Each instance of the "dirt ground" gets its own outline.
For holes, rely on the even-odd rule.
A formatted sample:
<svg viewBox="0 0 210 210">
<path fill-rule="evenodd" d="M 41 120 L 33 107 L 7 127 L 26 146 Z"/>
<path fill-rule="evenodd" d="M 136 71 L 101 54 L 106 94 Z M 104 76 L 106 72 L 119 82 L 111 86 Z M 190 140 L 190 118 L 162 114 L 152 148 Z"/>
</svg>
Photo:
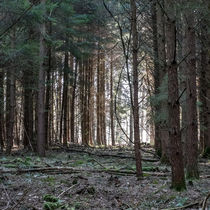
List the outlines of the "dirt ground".
<svg viewBox="0 0 210 210">
<path fill-rule="evenodd" d="M 106 154 L 117 155 L 114 157 L 109 155 L 101 157 L 83 152 L 71 151 L 54 151 L 48 152 L 46 158 L 40 158 L 32 153 L 24 152 L 20 152 L 16 153 L 11 156 L 0 156 L 0 209 L 16 210 L 61 209 L 67 209 L 71 210 L 78 209 L 145 209 L 182 209 L 183 206 L 190 204 L 196 204 L 184 209 L 200 209 L 203 201 L 210 191 L 210 160 L 202 159 L 199 162 L 200 173 L 201 177 L 200 180 L 187 180 L 187 191 L 177 192 L 170 188 L 170 167 L 162 164 L 158 161 L 143 161 L 144 178 L 138 181 L 134 174 L 135 168 L 135 161 L 131 158 L 122 158 L 117 156 L 126 155 L 133 155 L 128 151 L 110 151 Z M 143 158 L 154 159 L 150 154 L 143 154 Z M 27 172 L 28 169 L 38 169 L 38 171 L 33 171 Z M 207 204 L 210 210 L 210 198 Z M 100 151 L 96 154 L 104 153 L 104 151 Z"/>
</svg>

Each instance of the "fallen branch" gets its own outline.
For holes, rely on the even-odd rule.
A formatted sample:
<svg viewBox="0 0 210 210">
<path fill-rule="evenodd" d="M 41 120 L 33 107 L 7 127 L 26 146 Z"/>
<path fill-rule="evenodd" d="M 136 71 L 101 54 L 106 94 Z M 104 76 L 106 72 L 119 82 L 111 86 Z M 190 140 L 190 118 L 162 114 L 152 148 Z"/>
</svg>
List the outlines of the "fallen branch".
<svg viewBox="0 0 210 210">
<path fill-rule="evenodd" d="M 188 204 L 184 206 L 174 208 L 170 208 L 164 209 L 162 210 L 175 210 L 184 209 L 192 207 L 196 205 L 199 205 L 200 203 L 201 202 L 197 201 L 196 202 Z"/>
<path fill-rule="evenodd" d="M 11 210 L 15 209 L 17 206 L 21 204 L 21 203 L 25 198 L 25 197 L 29 191 L 30 190 L 26 189 L 23 194 L 19 201 L 12 207 L 9 209 Z"/>
<path fill-rule="evenodd" d="M 103 152 L 101 151 L 107 151 L 104 149 L 100 149 L 93 147 L 87 147 L 92 149 L 90 150 L 94 150 L 93 151 L 89 151 L 83 146 L 76 146 L 74 145 L 75 148 L 69 147 L 64 147 L 64 146 L 60 144 L 57 144 L 55 145 L 62 149 L 68 152 L 78 152 L 85 153 L 91 155 L 93 155 L 101 157 L 113 157 L 125 159 L 135 159 L 134 155 L 132 156 L 125 155 L 111 154 Z M 160 160 L 158 159 L 142 158 L 142 161 L 153 162 L 157 162 Z M 151 154 L 156 157 L 158 156 L 156 155 L 152 151 L 148 151 L 142 148 L 141 149 L 142 151 L 146 153 Z M 135 150 L 128 150 L 133 152 Z M 93 152 L 95 149 L 96 151 L 97 152 Z M 113 151 L 118 151 L 116 150 L 110 150 Z"/>
<path fill-rule="evenodd" d="M 210 192 L 205 198 L 202 205 L 202 210 L 207 210 L 209 208 L 206 208 L 207 202 L 208 198 L 209 200 L 210 194 Z"/>
<path fill-rule="evenodd" d="M 57 196 L 59 198 L 70 190 L 74 187 L 79 185 L 80 184 L 75 184 L 73 185 L 61 193 Z"/>
<path fill-rule="evenodd" d="M 85 150 L 74 149 L 68 148 L 62 148 L 66 150 L 66 151 L 73 152 L 79 152 L 83 153 L 82 152 L 87 154 L 101 157 L 112 157 L 126 159 L 134 159 L 135 161 L 135 157 L 134 156 L 122 155 L 113 154 L 103 153 L 97 153 Z M 153 162 L 157 162 L 160 160 L 156 159 L 142 158 L 142 161 Z"/>
<path fill-rule="evenodd" d="M 64 167 L 57 167 L 51 168 L 53 167 L 49 167 L 45 168 L 38 168 L 26 169 L 10 170 L 6 170 L 0 171 L 0 174 L 16 174 L 33 173 L 37 173 L 35 172 L 42 173 L 50 173 L 63 174 L 78 173 L 82 172 L 97 173 L 104 173 L 120 175 L 127 175 L 129 176 L 134 175 L 137 173 L 134 171 L 116 170 L 112 169 L 88 169 L 80 168 Z M 171 175 L 167 173 L 155 172 L 146 172 L 145 175 L 158 176 L 165 177 Z"/>
<path fill-rule="evenodd" d="M 103 168 L 106 169 L 106 167 L 98 161 L 94 159 L 91 159 L 94 161 Z"/>
</svg>

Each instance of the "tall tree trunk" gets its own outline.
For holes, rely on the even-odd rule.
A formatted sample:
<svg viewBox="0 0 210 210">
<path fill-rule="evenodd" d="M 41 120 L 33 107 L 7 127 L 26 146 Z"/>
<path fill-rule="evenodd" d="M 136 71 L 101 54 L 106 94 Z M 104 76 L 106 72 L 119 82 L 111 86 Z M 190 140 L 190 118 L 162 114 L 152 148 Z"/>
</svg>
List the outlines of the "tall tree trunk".
<svg viewBox="0 0 210 210">
<path fill-rule="evenodd" d="M 40 29 L 40 55 L 39 53 L 40 59 L 39 73 L 38 80 L 38 103 L 37 129 L 37 151 L 40 157 L 41 156 L 45 156 L 45 111 L 44 97 L 45 93 L 45 64 L 44 66 L 46 53 L 45 44 L 45 39 L 46 29 L 44 19 L 42 24 L 41 22 Z M 41 0 L 41 3 L 45 11 L 45 8 L 46 0 Z"/>
<path fill-rule="evenodd" d="M 78 72 L 77 74 L 78 68 L 78 61 L 76 60 L 75 70 L 74 77 L 74 81 L 72 93 L 72 97 L 71 112 L 71 127 L 70 125 L 71 131 L 71 142 L 73 142 L 74 144 L 75 140 L 75 103 L 76 99 L 75 101 L 76 96 L 77 80 L 77 76 Z"/>
<path fill-rule="evenodd" d="M 199 98 L 201 102 L 200 113 L 200 135 L 201 149 L 200 149 L 203 155 L 206 156 L 207 152 L 207 146 L 206 142 L 208 142 L 209 137 L 208 132 L 209 124 L 207 115 L 208 116 L 207 98 L 207 80 L 206 76 L 208 68 L 208 60 L 207 37 L 207 27 L 205 22 L 203 19 L 203 24 L 201 24 L 201 67 L 199 77 Z"/>
<path fill-rule="evenodd" d="M 158 44 L 158 54 L 159 72 L 159 76 L 160 84 L 159 82 L 160 87 L 159 88 L 163 87 L 165 84 L 167 80 L 166 61 L 165 41 L 165 21 L 163 9 L 158 5 L 157 8 L 157 32 L 158 36 L 157 40 Z M 168 129 L 168 106 L 167 99 L 163 99 L 160 103 L 160 114 L 165 117 L 161 120 L 160 125 L 160 129 L 161 149 L 161 162 L 167 163 L 169 162 L 168 147 L 169 136 Z M 164 9 L 164 1 L 160 1 L 161 4 Z"/>
<path fill-rule="evenodd" d="M 0 69 L 0 151 L 3 151 L 4 145 L 4 133 L 3 135 L 4 125 L 3 127 L 4 123 L 4 84 L 3 86 L 4 82 L 3 83 L 4 79 L 4 73 L 3 69 Z"/>
<path fill-rule="evenodd" d="M 141 156 L 140 149 L 140 140 L 139 121 L 139 113 L 138 94 L 138 60 L 137 56 L 138 52 L 138 40 L 137 23 L 136 8 L 136 4 L 135 0 L 130 0 L 131 10 L 131 18 L 132 38 L 133 44 L 132 49 L 132 53 L 133 77 L 133 92 L 134 96 L 133 107 L 134 129 L 134 144 L 136 163 L 136 168 L 137 176 L 139 177 L 143 175 L 142 170 Z"/>
<path fill-rule="evenodd" d="M 177 62 L 176 59 L 176 28 L 175 13 L 174 2 L 171 0 L 166 1 L 167 15 L 168 15 L 166 23 L 166 33 L 167 55 L 167 59 L 168 81 L 168 97 L 169 119 L 169 131 L 170 153 L 170 158 L 172 170 L 172 188 L 179 190 L 185 189 L 185 182 L 184 169 L 182 149 L 181 139 L 180 122 L 180 114 L 178 84 Z"/>
<path fill-rule="evenodd" d="M 89 109 L 88 111 L 89 105 L 89 84 L 89 75 L 90 71 L 89 66 L 89 60 L 86 60 L 83 65 L 84 65 L 83 77 L 84 79 L 84 89 L 83 104 L 83 118 L 81 119 L 83 123 L 84 129 L 83 127 L 82 133 L 83 131 L 83 135 L 82 144 L 85 145 L 89 145 L 90 128 L 89 123 L 90 123 L 89 118 Z"/>
<path fill-rule="evenodd" d="M 63 92 L 63 103 L 62 101 L 63 106 L 63 110 L 62 112 L 64 124 L 63 123 L 64 128 L 63 133 L 63 144 L 66 148 L 67 144 L 67 140 L 68 141 L 67 137 L 68 137 L 67 133 L 68 121 L 67 122 L 68 116 L 67 118 L 68 114 L 68 101 L 69 103 L 68 96 L 68 85 L 69 81 L 68 83 L 69 77 L 68 78 L 69 74 L 69 56 L 68 52 L 65 52 L 64 70 L 64 75 Z"/>
<path fill-rule="evenodd" d="M 46 89 L 46 94 L 45 111 L 45 137 L 46 145 L 45 143 L 46 149 L 47 149 L 49 145 L 50 137 L 50 122 L 49 118 L 50 114 L 50 105 L 51 103 L 50 99 L 51 81 L 52 57 L 52 50 L 50 45 L 48 48 L 48 65 L 46 79 L 47 86 Z M 50 21 L 49 30 L 49 34 L 51 37 L 52 33 L 52 24 Z"/>
<path fill-rule="evenodd" d="M 94 73 L 93 60 L 94 59 L 90 58 L 89 65 L 89 89 L 88 98 L 88 102 L 89 108 L 88 106 L 89 120 L 89 131 L 90 129 L 89 136 L 89 144 L 93 145 L 94 139 Z"/>
<path fill-rule="evenodd" d="M 30 148 L 31 145 L 30 144 L 33 140 L 33 90 L 32 84 L 33 86 L 33 72 L 29 71 L 29 69 L 25 70 L 24 73 L 23 77 L 24 83 L 24 121 L 23 125 L 24 133 L 24 138 L 23 140 L 24 148 Z M 33 148 L 31 148 L 31 149 L 35 149 Z"/>
<path fill-rule="evenodd" d="M 96 98 L 97 97 L 96 103 L 97 123 L 97 143 L 98 145 L 102 145 L 101 134 L 101 120 L 100 116 L 101 109 L 100 104 L 101 106 L 100 84 L 100 79 L 101 75 L 100 70 L 101 72 L 100 67 L 101 65 L 100 64 L 101 62 L 100 49 L 98 49 L 97 60 L 97 94 Z"/>
<path fill-rule="evenodd" d="M 101 70 L 101 113 L 100 111 L 101 117 L 101 136 L 103 145 L 107 146 L 106 137 L 106 109 L 105 92 L 105 81 L 106 75 L 105 71 L 106 73 L 105 64 L 105 57 L 104 53 L 102 57 Z"/>
<path fill-rule="evenodd" d="M 81 118 L 80 116 L 81 121 L 80 119 L 81 127 L 81 136 L 82 144 L 85 144 L 85 135 L 84 137 L 85 131 L 85 115 L 86 113 L 84 112 L 85 100 L 85 83 L 84 68 L 85 68 L 84 61 L 82 60 L 80 60 L 79 65 L 79 84 L 80 84 L 79 88 L 80 92 L 80 114 Z"/>
<path fill-rule="evenodd" d="M 111 134 L 111 138 L 112 146 L 115 146 L 115 142 L 114 129 L 114 113 L 113 98 L 113 51 L 111 51 L 111 55 L 110 68 L 110 122 Z"/>
<path fill-rule="evenodd" d="M 196 105 L 197 100 L 196 95 L 196 63 L 195 34 L 195 29 L 193 28 L 195 24 L 194 17 L 194 11 L 188 13 L 187 17 L 186 30 L 187 47 L 189 55 L 187 58 L 186 78 L 187 90 L 186 88 L 187 98 L 186 102 L 187 107 L 186 118 L 187 118 L 186 141 L 186 148 L 185 146 L 186 152 L 186 168 L 187 178 L 199 178 L 198 165 L 198 128 L 197 121 L 198 123 L 197 114 L 197 109 Z"/>
<path fill-rule="evenodd" d="M 158 43 L 157 18 L 157 7 L 156 2 L 153 2 L 152 7 L 152 20 L 153 38 L 153 44 L 154 70 L 154 94 L 157 95 L 159 94 L 160 84 L 160 74 L 158 48 Z M 161 147 L 161 139 L 162 141 L 160 134 L 160 122 L 157 120 L 160 113 L 160 104 L 157 104 L 154 109 L 155 109 L 155 114 L 154 119 L 155 117 L 155 124 L 154 122 L 155 128 L 155 150 L 157 155 L 161 157 L 162 150 Z"/>
<path fill-rule="evenodd" d="M 9 98 L 7 99 L 8 104 L 7 109 L 8 107 L 7 113 L 8 118 L 7 135 L 7 145 L 6 150 L 7 154 L 10 154 L 13 146 L 14 136 L 14 131 L 15 113 L 15 71 L 14 67 L 10 67 L 12 68 L 8 69 L 7 76 L 8 83 L 7 88 Z M 15 30 L 14 33 L 12 37 L 12 49 L 14 49 L 15 39 Z"/>
<path fill-rule="evenodd" d="M 210 157 L 210 111 L 210 99 L 209 101 L 210 95 L 210 34 L 209 30 L 210 26 L 210 22 L 208 18 L 208 16 L 205 17 L 207 18 L 203 20 L 203 26 L 202 28 L 204 41 L 203 39 L 204 48 L 202 50 L 202 58 L 204 62 L 202 68 L 202 73 L 204 77 L 202 79 L 204 83 L 202 86 L 206 89 L 206 91 L 202 90 L 203 92 L 203 97 L 206 97 L 206 100 L 203 105 L 204 109 L 204 114 L 203 118 L 205 127 L 203 143 L 203 157 Z M 210 11 L 210 1 L 203 1 L 203 4 L 208 5 L 208 11 Z M 205 83 L 204 81 L 205 79 Z"/>
</svg>

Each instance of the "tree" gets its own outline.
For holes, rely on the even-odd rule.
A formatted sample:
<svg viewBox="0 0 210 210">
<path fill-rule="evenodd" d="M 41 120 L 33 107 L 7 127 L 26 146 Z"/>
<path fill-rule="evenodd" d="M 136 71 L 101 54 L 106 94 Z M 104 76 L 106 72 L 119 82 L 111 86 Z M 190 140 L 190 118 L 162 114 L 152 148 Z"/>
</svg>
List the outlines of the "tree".
<svg viewBox="0 0 210 210">
<path fill-rule="evenodd" d="M 166 31 L 167 57 L 168 84 L 168 97 L 169 119 L 169 133 L 170 155 L 170 159 L 172 170 L 172 187 L 178 190 L 185 189 L 185 180 L 184 169 L 182 149 L 181 139 L 180 122 L 180 114 L 178 84 L 177 64 L 176 57 L 176 25 L 175 6 L 172 0 L 166 2 L 167 13 L 166 26 Z"/>
<path fill-rule="evenodd" d="M 46 142 L 45 135 L 45 106 L 44 102 L 45 90 L 45 60 L 46 52 L 45 41 L 46 31 L 45 20 L 43 20 L 43 21 L 40 25 L 40 53 L 39 51 L 40 61 L 39 71 L 38 82 L 38 96 L 37 103 L 38 108 L 37 119 L 37 151 L 40 156 L 45 156 L 45 146 Z M 45 15 L 45 8 L 46 0 L 41 0 L 41 2 L 43 9 L 43 15 Z"/>
<path fill-rule="evenodd" d="M 7 134 L 7 140 L 6 151 L 9 155 L 10 154 L 13 146 L 14 136 L 14 130 L 15 112 L 15 73 L 14 68 L 11 68 L 7 70 L 7 124 L 6 132 Z M 14 51 L 15 45 L 15 31 L 13 31 L 12 38 L 11 47 Z"/>
<path fill-rule="evenodd" d="M 113 98 L 113 51 L 111 51 L 110 60 L 110 122 L 111 136 L 112 146 L 115 146 L 114 125 L 114 113 Z"/>
<path fill-rule="evenodd" d="M 189 54 L 186 60 L 187 63 L 186 68 L 186 82 L 187 86 L 186 90 L 187 96 L 186 104 L 187 108 L 186 117 L 187 121 L 186 140 L 185 146 L 186 150 L 186 166 L 187 178 L 199 178 L 198 165 L 198 136 L 197 113 L 197 98 L 196 94 L 197 90 L 196 85 L 196 43 L 195 30 L 193 27 L 195 24 L 194 9 L 188 5 L 188 10 L 186 18 L 186 41 L 188 54 Z M 192 1 L 188 3 L 192 3 L 194 1 Z"/>
<path fill-rule="evenodd" d="M 4 127 L 4 102 L 3 104 L 4 100 L 4 82 L 3 84 L 4 78 L 4 73 L 2 69 L 0 69 L 0 144 L 1 148 L 0 150 L 3 151 L 4 145 L 4 137 L 3 133 Z"/>
<path fill-rule="evenodd" d="M 133 80 L 133 108 L 134 136 L 134 144 L 136 163 L 136 168 L 137 176 L 139 177 L 143 175 L 142 170 L 141 160 L 140 145 L 140 141 L 139 122 L 139 111 L 138 92 L 138 54 L 138 40 L 137 23 L 136 8 L 136 4 L 135 0 L 130 0 L 131 12 L 131 21 L 132 39 L 133 43 L 132 48 L 132 54 Z"/>
</svg>

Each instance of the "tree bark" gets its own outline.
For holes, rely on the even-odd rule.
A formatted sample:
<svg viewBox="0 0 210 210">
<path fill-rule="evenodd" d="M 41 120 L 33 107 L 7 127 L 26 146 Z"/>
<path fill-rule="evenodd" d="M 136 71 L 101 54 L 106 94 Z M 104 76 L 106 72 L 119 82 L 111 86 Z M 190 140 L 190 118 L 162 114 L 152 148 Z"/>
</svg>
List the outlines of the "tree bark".
<svg viewBox="0 0 210 210">
<path fill-rule="evenodd" d="M 136 169 L 137 177 L 141 177 L 143 175 L 142 170 L 141 156 L 140 149 L 140 140 L 139 121 L 139 113 L 138 94 L 138 60 L 137 56 L 138 52 L 138 40 L 137 23 L 136 8 L 136 4 L 135 0 L 130 0 L 131 10 L 131 19 L 132 39 L 133 43 L 132 50 L 132 55 L 133 75 L 133 93 L 134 95 L 133 100 L 134 98 L 133 105 L 133 109 L 134 129 L 134 144 L 136 163 Z"/>
<path fill-rule="evenodd" d="M 37 151 L 40 157 L 41 156 L 45 156 L 45 142 L 46 144 L 45 137 L 45 106 L 44 102 L 45 88 L 45 59 L 46 53 L 45 44 L 45 40 L 46 28 L 44 20 L 43 19 L 43 23 L 41 23 L 40 28 L 40 52 L 39 54 L 40 58 L 40 62 L 38 80 L 38 103 L 37 129 Z M 41 0 L 41 3 L 45 10 L 45 8 L 46 0 Z"/>
<path fill-rule="evenodd" d="M 186 152 L 186 172 L 187 178 L 199 178 L 198 165 L 197 158 L 198 160 L 198 128 L 197 121 L 198 123 L 197 114 L 197 108 L 196 85 L 196 63 L 195 34 L 195 29 L 193 28 L 195 24 L 194 17 L 194 11 L 188 13 L 187 17 L 186 30 L 186 34 L 187 50 L 189 54 L 188 58 L 187 56 L 186 81 L 187 87 L 186 91 L 187 95 L 186 102 L 187 108 L 186 117 L 187 121 L 186 136 L 186 142 L 185 146 Z"/>
<path fill-rule="evenodd" d="M 158 46 L 158 53 L 159 71 L 160 87 L 162 87 L 166 84 L 164 84 L 167 80 L 166 61 L 165 39 L 165 20 L 164 13 L 162 9 L 158 4 L 157 11 L 157 20 Z M 167 163 L 169 162 L 168 145 L 169 138 L 168 127 L 168 108 L 167 99 L 163 99 L 160 103 L 160 114 L 164 116 L 164 119 L 161 120 L 160 125 L 160 130 L 161 148 L 161 162 Z M 164 1 L 160 1 L 161 4 L 164 9 Z"/>
<path fill-rule="evenodd" d="M 159 94 L 160 84 L 160 70 L 158 50 L 158 33 L 157 22 L 157 7 L 156 2 L 153 2 L 152 7 L 152 20 L 153 38 L 153 46 L 154 72 L 154 94 L 157 96 Z M 157 155 L 161 157 L 162 150 L 161 145 L 160 127 L 160 123 L 158 119 L 157 121 L 158 116 L 160 113 L 160 104 L 156 104 L 154 108 L 154 112 L 155 114 L 154 118 L 155 132 L 155 150 Z"/>
<path fill-rule="evenodd" d="M 67 136 L 68 130 L 67 132 L 68 124 L 68 120 L 67 122 L 68 116 L 68 101 L 69 103 L 68 96 L 68 87 L 69 81 L 68 83 L 69 77 L 69 56 L 68 52 L 65 52 L 64 70 L 64 74 L 63 91 L 63 101 L 62 103 L 63 109 L 62 113 L 63 117 L 63 128 L 64 126 L 63 133 L 63 146 L 67 147 L 68 138 L 67 140 L 68 134 Z"/>
<path fill-rule="evenodd" d="M 7 129 L 7 140 L 6 153 L 9 154 L 10 154 L 13 146 L 14 136 L 14 131 L 15 113 L 15 71 L 14 67 L 10 67 L 12 68 L 8 69 L 7 76 L 8 83 L 7 88 L 9 98 L 7 100 L 8 104 L 7 109 L 8 107 L 7 113 L 8 111 L 8 125 L 6 129 Z M 12 49 L 14 49 L 15 35 L 15 31 L 13 32 L 12 41 Z"/>
<path fill-rule="evenodd" d="M 174 2 L 172 0 L 168 0 L 166 3 L 167 13 L 168 17 L 166 23 L 166 33 L 167 55 L 167 60 L 168 82 L 168 97 L 169 119 L 169 131 L 170 153 L 170 159 L 172 170 L 172 188 L 175 188 L 177 190 L 181 190 L 186 188 L 185 183 L 184 169 L 182 149 L 181 139 L 180 122 L 180 114 L 178 84 L 177 62 L 176 59 L 176 27 Z"/>
<path fill-rule="evenodd" d="M 46 79 L 47 86 L 46 89 L 46 94 L 45 111 L 45 138 L 46 144 L 45 142 L 46 149 L 48 148 L 50 139 L 51 138 L 50 131 L 51 133 L 50 122 L 50 114 L 51 104 L 50 100 L 51 86 L 51 80 L 52 62 L 52 49 L 50 45 L 48 48 L 48 65 Z M 49 34 L 51 37 L 52 33 L 52 24 L 50 21 L 49 30 Z"/>
<path fill-rule="evenodd" d="M 110 69 L 110 124 L 111 134 L 111 138 L 112 146 L 115 146 L 114 126 L 114 113 L 113 98 L 113 51 L 111 51 Z"/>
<path fill-rule="evenodd" d="M 206 153 L 208 145 L 207 143 L 209 138 L 208 129 L 209 125 L 208 116 L 207 97 L 207 84 L 208 84 L 206 75 L 208 70 L 208 57 L 207 38 L 207 27 L 205 22 L 203 19 L 203 23 L 201 26 L 201 67 L 199 75 L 199 97 L 201 104 L 200 111 L 199 116 L 200 114 L 200 139 L 201 153 L 205 156 L 206 156 L 205 152 Z"/>
<path fill-rule="evenodd" d="M 0 148 L 1 146 L 0 151 L 3 151 L 4 145 L 4 136 L 3 132 L 4 128 L 4 82 L 3 84 L 4 78 L 4 73 L 3 69 L 0 69 Z"/>
<path fill-rule="evenodd" d="M 71 119 L 70 117 L 71 124 L 70 129 L 71 127 L 71 142 L 74 143 L 75 141 L 75 103 L 76 91 L 77 85 L 78 65 L 78 61 L 76 60 L 75 68 L 74 77 L 73 88 L 72 93 L 72 97 L 71 112 Z"/>
</svg>

